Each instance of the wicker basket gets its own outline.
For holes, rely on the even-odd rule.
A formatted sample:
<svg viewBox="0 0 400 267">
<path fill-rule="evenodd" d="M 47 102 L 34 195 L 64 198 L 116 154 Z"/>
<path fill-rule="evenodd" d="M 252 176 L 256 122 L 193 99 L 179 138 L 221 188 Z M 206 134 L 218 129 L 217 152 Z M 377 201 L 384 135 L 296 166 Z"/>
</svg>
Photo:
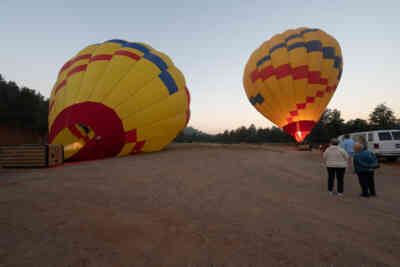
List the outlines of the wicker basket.
<svg viewBox="0 0 400 267">
<path fill-rule="evenodd" d="M 64 150 L 62 145 L 20 145 L 16 146 L 12 145 L 6 146 L 0 146 L 0 166 L 5 167 L 13 168 L 18 167 L 49 167 L 58 165 L 63 164 L 64 158 Z"/>
</svg>

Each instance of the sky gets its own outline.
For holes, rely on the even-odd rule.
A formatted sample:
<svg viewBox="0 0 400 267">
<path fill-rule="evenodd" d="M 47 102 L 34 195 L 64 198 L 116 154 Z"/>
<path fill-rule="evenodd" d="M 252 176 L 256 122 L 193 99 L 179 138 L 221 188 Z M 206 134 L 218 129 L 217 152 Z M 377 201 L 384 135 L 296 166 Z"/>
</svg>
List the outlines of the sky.
<svg viewBox="0 0 400 267">
<path fill-rule="evenodd" d="M 272 127 L 272 123 L 261 115 L 248 101 L 242 83 L 245 64 L 253 51 L 275 34 L 302 26 L 322 29 L 337 39 L 342 49 L 344 64 L 343 76 L 328 108 L 341 110 L 343 119 L 366 118 L 378 104 L 385 103 L 400 117 L 400 89 L 398 81 L 400 74 L 400 53 L 394 50 L 400 48 L 400 1 L 370 1 L 364 0 L 338 1 L 310 0 L 306 1 L 210 0 L 127 1 L 79 0 L 58 1 L 54 0 L 0 0 L 0 73 L 6 79 L 39 91 L 43 96 L 49 96 L 59 70 L 66 61 L 86 46 L 115 38 L 148 43 L 156 49 L 167 54 L 184 74 L 191 96 L 191 119 L 189 125 L 205 132 L 216 133 L 252 124 L 258 127 Z"/>
</svg>

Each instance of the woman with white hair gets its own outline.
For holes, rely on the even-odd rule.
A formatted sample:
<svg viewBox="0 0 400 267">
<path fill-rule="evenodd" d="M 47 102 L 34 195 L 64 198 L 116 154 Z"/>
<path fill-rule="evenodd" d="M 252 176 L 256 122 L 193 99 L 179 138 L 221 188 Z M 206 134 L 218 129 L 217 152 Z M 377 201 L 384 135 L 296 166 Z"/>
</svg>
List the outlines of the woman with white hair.
<svg viewBox="0 0 400 267">
<path fill-rule="evenodd" d="M 328 171 L 328 192 L 333 195 L 333 191 L 335 176 L 337 180 L 337 191 L 339 196 L 343 196 L 344 186 L 344 178 L 345 170 L 348 165 L 349 156 L 347 152 L 342 148 L 338 146 L 339 142 L 337 139 L 332 139 L 329 146 L 323 154 L 323 159 Z"/>
</svg>

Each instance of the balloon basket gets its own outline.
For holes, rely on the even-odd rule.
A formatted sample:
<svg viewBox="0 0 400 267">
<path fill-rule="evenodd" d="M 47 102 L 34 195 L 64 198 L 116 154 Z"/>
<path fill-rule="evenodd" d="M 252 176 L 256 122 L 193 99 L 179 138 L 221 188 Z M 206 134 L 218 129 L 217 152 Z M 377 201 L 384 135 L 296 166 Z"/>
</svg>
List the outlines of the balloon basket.
<svg viewBox="0 0 400 267">
<path fill-rule="evenodd" d="M 56 145 L 51 144 L 47 145 L 14 145 L 0 146 L 0 165 L 4 168 L 40 168 L 51 167 L 63 164 L 64 160 L 64 150 L 63 145 Z"/>
</svg>

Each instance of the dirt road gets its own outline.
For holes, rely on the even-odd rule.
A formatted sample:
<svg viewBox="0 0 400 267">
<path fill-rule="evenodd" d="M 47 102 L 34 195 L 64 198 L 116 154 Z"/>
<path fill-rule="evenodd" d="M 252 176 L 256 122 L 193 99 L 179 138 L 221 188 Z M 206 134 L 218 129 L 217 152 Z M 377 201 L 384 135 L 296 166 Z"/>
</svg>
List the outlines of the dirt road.
<svg viewBox="0 0 400 267">
<path fill-rule="evenodd" d="M 136 156 L 81 163 L 50 169 L 0 169 L 0 266 L 38 266 L 42 267 L 67 266 L 246 266 L 400 266 L 400 164 L 385 164 L 377 173 L 376 179 L 378 198 L 360 199 L 358 182 L 355 175 L 347 173 L 345 179 L 345 197 L 329 196 L 326 191 L 326 173 L 320 162 L 320 153 L 295 151 L 289 147 L 267 145 L 259 147 L 244 145 L 224 146 L 220 145 L 176 144 L 161 152 Z"/>
</svg>

